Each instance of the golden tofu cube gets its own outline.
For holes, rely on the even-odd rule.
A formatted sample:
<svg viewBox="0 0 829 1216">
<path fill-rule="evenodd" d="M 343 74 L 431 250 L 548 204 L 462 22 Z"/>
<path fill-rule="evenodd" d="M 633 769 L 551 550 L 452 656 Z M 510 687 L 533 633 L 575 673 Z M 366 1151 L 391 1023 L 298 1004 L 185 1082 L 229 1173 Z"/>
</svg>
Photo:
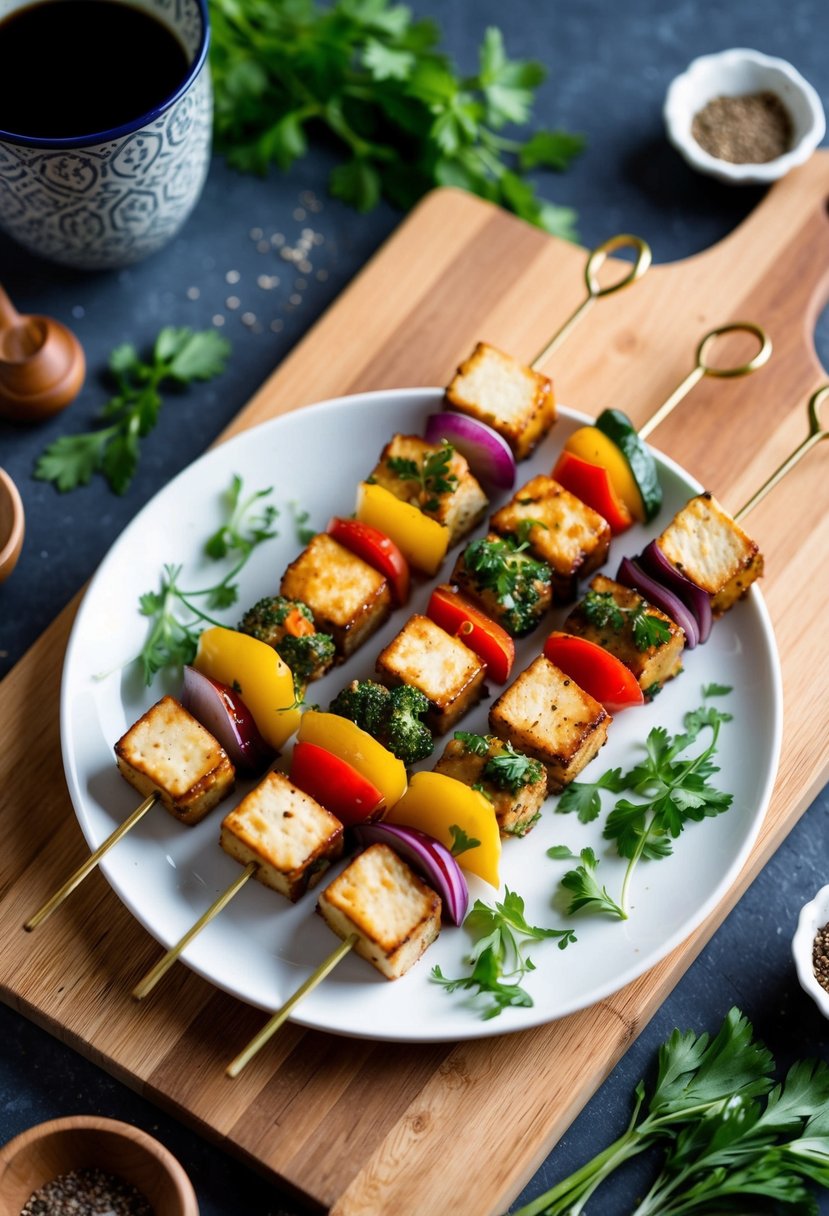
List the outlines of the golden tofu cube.
<svg viewBox="0 0 829 1216">
<path fill-rule="evenodd" d="M 492 731 L 520 751 L 541 761 L 547 768 L 549 788 L 553 793 L 559 791 L 576 777 L 605 743 L 611 717 L 602 706 L 546 658 L 541 655 L 503 692 L 490 708 L 489 721 Z"/>
<path fill-rule="evenodd" d="M 446 390 L 447 401 L 457 410 L 489 425 L 506 440 L 518 461 L 528 457 L 556 420 L 556 403 L 551 380 L 497 348 L 480 341 L 469 357 L 461 364 Z"/>
<path fill-rule="evenodd" d="M 481 541 L 474 541 L 458 555 L 449 581 L 454 584 L 513 637 L 522 637 L 534 630 L 552 606 L 552 572 L 546 563 L 540 563 L 527 551 L 515 552 L 510 540 L 491 532 Z M 484 575 L 475 567 L 472 554 L 483 550 L 484 544 L 493 556 L 500 554 L 502 559 L 497 572 L 502 576 L 506 570 L 506 578 L 495 578 L 495 564 L 488 562 L 489 575 Z M 527 566 L 528 559 L 533 562 L 533 566 Z"/>
<path fill-rule="evenodd" d="M 434 771 L 450 776 L 469 786 L 479 788 L 492 803 L 501 837 L 515 836 L 522 837 L 528 833 L 540 816 L 541 807 L 547 796 L 547 773 L 543 765 L 539 763 L 537 776 L 530 772 L 528 781 L 514 789 L 493 771 L 491 776 L 484 772 L 494 758 L 510 755 L 507 745 L 495 735 L 472 736 L 486 740 L 486 751 L 474 751 L 462 739 L 454 738 L 449 741 Z"/>
<path fill-rule="evenodd" d="M 419 436 L 396 434 L 383 448 L 378 462 L 371 474 L 370 480 L 380 485 L 399 499 L 412 505 L 450 530 L 450 548 L 471 531 L 485 515 L 489 501 L 482 488 L 471 472 L 465 457 L 454 449 L 448 461 L 441 461 L 442 445 L 429 443 Z"/>
<path fill-rule="evenodd" d="M 579 580 L 594 572 L 607 558 L 612 531 L 605 519 L 550 477 L 539 474 L 514 494 L 513 498 L 492 516 L 490 524 L 492 530 L 501 535 L 521 535 L 525 537 L 534 556 L 546 562 L 552 570 L 554 598 L 557 602 L 566 603 L 576 597 Z M 527 527 L 528 521 L 539 521 L 537 526 Z"/>
<path fill-rule="evenodd" d="M 162 804 L 175 818 L 188 825 L 197 823 L 235 788 L 235 770 L 227 754 L 214 737 L 172 696 L 164 696 L 130 727 L 114 746 L 117 766 L 123 777 L 144 797 L 156 792 Z"/>
<path fill-rule="evenodd" d="M 351 934 L 357 934 L 354 950 L 389 979 L 398 979 L 417 961 L 440 932 L 441 898 L 387 845 L 377 842 L 364 850 L 319 894 L 317 908 L 335 934 L 344 940 Z"/>
<path fill-rule="evenodd" d="M 651 699 L 666 681 L 681 673 L 685 636 L 681 627 L 634 590 L 601 575 L 597 575 L 590 581 L 590 591 L 612 598 L 612 602 L 624 612 L 621 628 L 614 628 L 611 623 L 598 624 L 591 621 L 585 609 L 585 600 L 575 606 L 564 622 L 564 631 L 583 637 L 600 645 L 629 668 L 636 678 L 646 698 Z M 633 614 L 640 608 L 667 624 L 671 635 L 664 641 L 640 650 L 635 643 L 632 620 Z"/>
<path fill-rule="evenodd" d="M 382 681 L 390 687 L 403 683 L 419 689 L 429 700 L 431 706 L 423 719 L 434 733 L 445 734 L 483 696 L 486 666 L 466 644 L 443 629 L 426 616 L 415 614 L 377 658 L 376 670 Z"/>
<path fill-rule="evenodd" d="M 388 580 L 377 570 L 326 533 L 318 533 L 302 552 L 286 569 L 281 582 L 280 592 L 283 596 L 303 601 L 311 610 L 317 630 L 332 636 L 340 660 L 344 660 L 385 623 L 392 609 L 392 594 Z"/>
<path fill-rule="evenodd" d="M 256 864 L 254 878 L 295 902 L 318 880 L 331 863 L 343 854 L 343 826 L 337 818 L 308 795 L 296 787 L 280 772 L 269 773 L 224 819 L 221 826 L 220 845 L 227 853 L 244 866 L 252 862 Z"/>
<path fill-rule="evenodd" d="M 689 500 L 659 537 L 656 543 L 668 559 L 688 578 L 712 597 L 713 616 L 720 616 L 746 595 L 750 585 L 763 574 L 763 558 L 758 546 L 740 527 L 710 493 L 704 493 Z"/>
</svg>

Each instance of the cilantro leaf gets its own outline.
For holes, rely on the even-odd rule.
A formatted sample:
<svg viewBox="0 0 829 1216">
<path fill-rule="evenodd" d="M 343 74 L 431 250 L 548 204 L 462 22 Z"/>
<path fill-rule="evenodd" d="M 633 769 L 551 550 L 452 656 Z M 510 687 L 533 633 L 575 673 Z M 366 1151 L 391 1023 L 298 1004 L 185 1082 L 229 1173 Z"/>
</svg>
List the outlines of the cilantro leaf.
<svg viewBox="0 0 829 1216">
<path fill-rule="evenodd" d="M 576 812 L 581 823 L 589 823 L 599 815 L 601 808 L 600 790 L 604 789 L 613 792 L 620 792 L 627 786 L 619 767 L 607 771 L 595 782 L 591 783 L 572 781 L 560 796 L 556 810 L 565 813 Z"/>
<path fill-rule="evenodd" d="M 455 858 L 465 852 L 480 846 L 481 840 L 468 836 L 464 830 L 458 824 L 452 824 L 449 829 L 452 839 L 452 843 L 450 847 L 450 851 Z"/>
<path fill-rule="evenodd" d="M 572 915 L 584 908 L 588 908 L 592 912 L 605 913 L 618 920 L 628 919 L 626 913 L 612 898 L 604 886 L 600 886 L 596 877 L 596 870 L 599 863 L 593 850 L 589 848 L 583 849 L 577 859 L 565 846 L 555 846 L 547 851 L 547 855 L 556 860 L 577 860 L 581 863 L 576 869 L 568 871 L 560 881 L 562 887 L 573 894 L 567 910 L 568 915 Z"/>
</svg>

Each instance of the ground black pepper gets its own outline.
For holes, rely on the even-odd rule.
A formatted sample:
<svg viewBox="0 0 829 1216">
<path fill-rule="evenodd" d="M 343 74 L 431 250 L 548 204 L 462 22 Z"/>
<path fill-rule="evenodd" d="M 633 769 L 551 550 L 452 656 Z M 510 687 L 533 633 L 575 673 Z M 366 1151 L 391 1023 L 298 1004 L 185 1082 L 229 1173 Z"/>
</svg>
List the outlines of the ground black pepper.
<svg viewBox="0 0 829 1216">
<path fill-rule="evenodd" d="M 147 1199 L 132 1185 L 100 1169 L 81 1169 L 61 1175 L 45 1184 L 30 1196 L 19 1216 L 153 1216 L 153 1211 Z"/>
<path fill-rule="evenodd" d="M 693 118 L 691 132 L 692 136 L 703 149 L 716 158 L 730 162 L 760 164 L 776 159 L 791 148 L 793 136 L 793 125 L 790 113 L 777 95 L 769 91 L 737 96 L 718 96 L 709 101 Z"/>
<path fill-rule="evenodd" d="M 818 930 L 815 936 L 813 944 L 813 967 L 816 978 L 822 987 L 829 993 L 829 923 Z"/>
</svg>

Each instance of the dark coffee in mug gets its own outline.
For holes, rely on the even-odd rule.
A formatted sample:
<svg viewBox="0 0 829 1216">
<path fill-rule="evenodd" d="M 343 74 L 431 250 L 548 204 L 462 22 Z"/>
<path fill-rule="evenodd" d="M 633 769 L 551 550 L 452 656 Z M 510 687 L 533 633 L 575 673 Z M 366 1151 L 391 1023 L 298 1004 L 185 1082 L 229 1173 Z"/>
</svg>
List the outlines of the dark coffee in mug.
<svg viewBox="0 0 829 1216">
<path fill-rule="evenodd" d="M 0 130 L 37 139 L 75 138 L 107 131 L 135 121 L 165 102 L 185 80 L 189 69 L 188 57 L 179 39 L 152 14 L 116 0 L 44 0 L 15 11 L 0 22 Z"/>
</svg>

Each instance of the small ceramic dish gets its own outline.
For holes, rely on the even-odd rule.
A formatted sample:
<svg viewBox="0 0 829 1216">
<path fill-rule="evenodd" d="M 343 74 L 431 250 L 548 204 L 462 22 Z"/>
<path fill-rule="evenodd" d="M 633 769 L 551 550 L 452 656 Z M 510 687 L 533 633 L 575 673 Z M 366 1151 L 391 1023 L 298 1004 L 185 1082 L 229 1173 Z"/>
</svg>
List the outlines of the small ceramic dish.
<svg viewBox="0 0 829 1216">
<path fill-rule="evenodd" d="M 98 1169 L 131 1184 L 146 1198 L 155 1216 L 198 1216 L 198 1202 L 188 1176 L 176 1158 L 160 1143 L 142 1130 L 123 1122 L 95 1116 L 70 1116 L 40 1124 L 25 1131 L 0 1149 L 0 1216 L 18 1216 L 32 1194 L 57 1177 L 82 1169 Z"/>
<path fill-rule="evenodd" d="M 813 961 L 813 943 L 817 932 L 829 922 L 829 884 L 820 889 L 814 898 L 801 909 L 797 929 L 793 937 L 792 950 L 798 978 L 802 987 L 813 999 L 824 1016 L 829 1018 L 829 994 L 818 981 L 815 975 Z"/>
<path fill-rule="evenodd" d="M 23 543 L 25 526 L 23 504 L 18 490 L 13 479 L 0 467 L 0 583 L 11 574 L 17 563 Z"/>
<path fill-rule="evenodd" d="M 691 166 L 705 174 L 731 184 L 766 184 L 780 178 L 791 169 L 807 160 L 824 136 L 826 126 L 824 110 L 818 93 L 789 62 L 748 49 L 738 48 L 694 59 L 683 74 L 674 79 L 667 92 L 663 109 L 663 116 L 669 140 Z M 701 146 L 691 133 L 694 116 L 716 97 L 755 94 L 769 91 L 779 98 L 789 113 L 793 127 L 791 147 L 784 154 L 764 163 L 733 163 L 712 155 Z"/>
</svg>

